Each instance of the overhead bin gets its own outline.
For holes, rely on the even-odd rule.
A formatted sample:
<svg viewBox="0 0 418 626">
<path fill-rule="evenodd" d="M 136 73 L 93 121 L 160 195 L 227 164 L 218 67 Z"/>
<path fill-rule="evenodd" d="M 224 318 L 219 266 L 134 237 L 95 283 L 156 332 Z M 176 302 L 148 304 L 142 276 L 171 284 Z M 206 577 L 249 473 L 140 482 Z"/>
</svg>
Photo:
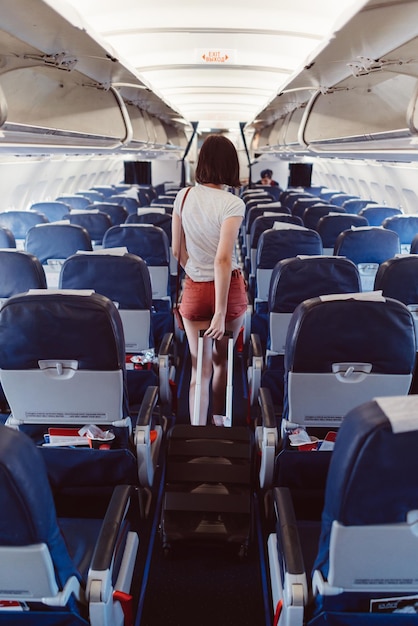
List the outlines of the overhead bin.
<svg viewBox="0 0 418 626">
<path fill-rule="evenodd" d="M 77 13 L 70 6 L 45 0 L 0 0 L 2 19 L 0 27 L 0 150 L 4 147 L 29 145 L 54 150 L 79 148 L 80 150 L 117 149 L 129 144 L 130 149 L 142 148 L 144 142 L 153 148 L 173 150 L 172 144 L 168 139 L 166 127 L 171 126 L 177 129 L 180 115 L 145 84 L 138 74 L 117 58 L 115 51 L 107 44 L 97 38 Z M 146 138 L 139 128 L 143 117 L 146 128 Z M 170 135 L 177 136 L 177 130 Z"/>
<path fill-rule="evenodd" d="M 417 159 L 416 145 L 418 130 L 417 86 L 418 78 L 418 2 L 406 2 L 402 0 L 369 0 L 346 23 L 342 20 L 321 46 L 284 85 L 250 125 L 261 136 L 275 125 L 275 120 L 283 120 L 277 143 L 269 136 L 269 150 L 279 153 L 293 149 L 310 154 L 328 156 L 355 153 L 369 154 L 379 158 L 390 158 L 393 152 L 407 159 Z M 294 129 L 299 122 L 296 142 L 294 136 Z"/>
</svg>

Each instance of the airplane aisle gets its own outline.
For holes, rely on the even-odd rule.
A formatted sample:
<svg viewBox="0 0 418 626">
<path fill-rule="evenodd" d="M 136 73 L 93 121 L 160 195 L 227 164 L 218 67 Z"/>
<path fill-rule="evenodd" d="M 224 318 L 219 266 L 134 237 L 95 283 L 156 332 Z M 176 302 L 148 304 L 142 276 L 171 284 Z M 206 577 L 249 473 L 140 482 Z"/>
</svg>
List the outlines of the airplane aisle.
<svg viewBox="0 0 418 626">
<path fill-rule="evenodd" d="M 157 478 L 152 510 L 141 535 L 142 555 L 142 564 L 139 569 L 142 574 L 138 613 L 135 626 L 183 626 L 187 624 L 195 624 L 199 626 L 212 626 L 217 623 L 226 626 L 260 626 L 271 624 L 272 620 L 269 590 L 266 582 L 265 543 L 261 519 L 261 505 L 254 493 L 254 534 L 247 558 L 240 559 L 236 546 L 216 545 L 176 545 L 164 556 L 159 530 L 160 512 L 163 493 L 162 484 L 163 462 Z M 246 425 L 247 395 L 244 382 L 243 358 L 238 354 L 234 361 L 234 422 L 238 425 Z M 178 413 L 176 423 L 186 423 L 188 419 L 187 401 L 190 370 L 190 359 L 187 346 L 181 360 L 184 368 L 178 374 Z"/>
</svg>

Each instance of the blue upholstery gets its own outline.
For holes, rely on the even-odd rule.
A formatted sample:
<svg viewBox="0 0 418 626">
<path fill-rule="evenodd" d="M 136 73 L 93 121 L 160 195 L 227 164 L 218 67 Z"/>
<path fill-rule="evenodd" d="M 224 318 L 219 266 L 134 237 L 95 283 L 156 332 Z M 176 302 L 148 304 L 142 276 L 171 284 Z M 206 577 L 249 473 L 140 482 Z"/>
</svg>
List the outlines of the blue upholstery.
<svg viewBox="0 0 418 626">
<path fill-rule="evenodd" d="M 28 252 L 22 250 L 10 249 L 0 249 L 0 298 L 2 299 L 33 289 L 46 289 L 46 279 L 44 270 L 38 258 Z"/>
<path fill-rule="evenodd" d="M 106 214 L 110 217 L 111 221 L 111 225 L 118 225 L 125 222 L 129 214 L 126 208 L 122 205 L 115 203 L 107 202 L 101 201 L 103 202 L 96 202 L 93 204 L 87 206 L 85 210 L 97 210 Z"/>
<path fill-rule="evenodd" d="M 115 193 L 107 198 L 108 202 L 120 204 L 126 208 L 129 214 L 136 213 L 138 208 L 140 205 L 139 201 L 135 198 L 131 196 L 125 195 L 122 193 Z"/>
<path fill-rule="evenodd" d="M 267 345 L 266 366 L 261 378 L 261 385 L 270 389 L 271 395 L 275 404 L 280 406 L 283 402 L 284 368 L 284 350 L 280 350 L 280 340 L 271 336 L 275 331 L 275 317 L 280 318 L 280 314 L 292 314 L 298 305 L 305 300 L 322 295 L 360 292 L 360 278 L 356 265 L 344 257 L 311 256 L 302 258 L 297 257 L 280 260 L 275 266 L 271 278 L 268 304 L 269 326 Z M 284 339 L 287 325 L 287 316 L 286 321 L 282 320 L 281 329 Z"/>
<path fill-rule="evenodd" d="M 382 224 L 383 228 L 395 231 L 399 236 L 401 248 L 401 252 L 409 253 L 411 244 L 415 236 L 418 232 L 418 215 L 394 215 L 396 216 L 389 217 L 384 220 Z"/>
<path fill-rule="evenodd" d="M 31 205 L 31 211 L 36 211 L 45 215 L 49 222 L 57 221 L 62 219 L 64 215 L 68 212 L 70 208 L 69 205 L 59 201 L 40 201 L 42 202 L 37 202 Z"/>
<path fill-rule="evenodd" d="M 276 533 L 269 536 L 268 547 L 274 608 L 281 597 L 283 605 L 280 617 L 283 622 L 311 626 L 397 625 L 410 626 L 417 623 L 415 572 L 417 541 L 414 529 L 418 503 L 417 477 L 418 473 L 418 432 L 417 425 L 418 407 L 417 396 L 378 397 L 356 406 L 347 413 L 339 430 L 329 467 L 321 522 L 307 522 L 296 514 L 288 489 L 276 488 L 273 493 L 275 510 L 277 514 Z M 303 590 L 303 599 L 294 597 L 291 591 Z"/>
<path fill-rule="evenodd" d="M 291 207 L 291 211 L 292 215 L 297 216 L 303 218 L 304 211 L 309 207 L 319 203 L 324 203 L 319 197 L 307 196 L 305 197 L 300 197 L 296 199 L 293 203 Z"/>
<path fill-rule="evenodd" d="M 346 211 L 348 213 L 358 214 L 363 208 L 369 205 L 376 204 L 376 202 L 372 200 L 366 199 L 349 199 L 344 201 L 342 206 Z"/>
<path fill-rule="evenodd" d="M 393 231 L 378 227 L 369 226 L 346 230 L 339 234 L 335 242 L 334 251 L 334 255 L 345 256 L 358 265 L 361 272 L 362 284 L 362 290 L 368 291 L 373 289 L 374 281 L 378 266 L 386 260 L 400 253 L 400 249 L 399 236 Z"/>
<path fill-rule="evenodd" d="M 71 212 L 64 216 L 65 221 L 66 219 L 70 224 L 79 226 L 86 230 L 88 233 L 92 242 L 96 245 L 100 245 L 107 230 L 112 227 L 112 221 L 109 215 L 98 210 L 99 209 L 87 210 Z"/>
<path fill-rule="evenodd" d="M 110 228 L 106 233 L 103 240 L 103 247 L 106 248 L 125 246 L 130 253 L 140 256 L 147 264 L 149 268 L 155 266 L 168 268 L 170 263 L 170 254 L 169 249 L 170 243 L 167 236 L 163 230 L 159 227 L 147 224 L 125 224 Z M 169 282 L 167 273 L 167 294 L 169 294 Z"/>
<path fill-rule="evenodd" d="M 294 311 L 288 329 L 285 351 L 285 386 L 283 419 L 303 423 L 316 424 L 324 422 L 324 416 L 330 416 L 330 422 L 337 425 L 347 411 L 360 402 L 365 401 L 376 395 L 398 395 L 407 394 L 411 383 L 415 362 L 415 333 L 413 316 L 405 305 L 396 300 L 382 297 L 376 293 L 367 298 L 331 296 L 327 299 L 315 298 L 305 300 Z M 307 397 L 297 397 L 297 383 L 303 383 Z M 361 368 L 357 374 L 357 363 L 370 366 L 370 372 Z M 320 406 L 320 418 L 315 417 L 314 403 Z M 305 415 L 293 403 L 301 401 Z M 308 388 L 310 380 L 314 386 L 316 393 Z M 334 395 L 330 397 L 331 385 L 335 386 Z M 320 390 L 321 379 L 326 386 Z M 308 398 L 312 407 L 308 410 Z M 306 373 L 309 377 L 299 376 Z"/>
<path fill-rule="evenodd" d="M 89 199 L 88 200 L 91 202 L 100 202 L 104 200 L 104 194 L 97 190 L 90 189 L 88 190 L 83 190 L 77 191 L 75 195 L 79 195 L 84 197 Z"/>
<path fill-rule="evenodd" d="M 45 215 L 34 211 L 29 211 L 12 210 L 8 211 L 0 212 L 0 225 L 10 230 L 16 239 L 22 239 L 24 240 L 29 229 L 36 225 L 48 222 L 48 220 Z"/>
<path fill-rule="evenodd" d="M 324 216 L 330 213 L 345 213 L 345 209 L 341 207 L 330 204 L 318 203 L 306 208 L 303 214 L 303 220 L 305 227 L 317 230 L 317 226 L 320 219 Z"/>
<path fill-rule="evenodd" d="M 78 210 L 82 210 L 86 208 L 91 202 L 87 197 L 77 194 L 65 194 L 67 195 L 62 195 L 56 198 L 57 201 L 65 203 L 73 209 Z"/>
<path fill-rule="evenodd" d="M 12 232 L 12 231 L 5 227 L 1 226 L 0 227 L 0 248 L 16 248 L 16 240 Z"/>
<path fill-rule="evenodd" d="M 392 207 L 388 207 L 384 205 L 376 205 L 367 206 L 360 210 L 359 215 L 366 217 L 370 226 L 381 226 L 384 220 L 390 217 L 397 215 L 402 215 L 402 210 L 398 208 Z"/>
<path fill-rule="evenodd" d="M 172 219 L 172 215 L 167 213 L 153 212 L 151 207 L 148 213 L 142 208 L 138 214 L 131 214 L 127 217 L 126 222 L 128 224 L 152 224 L 159 227 L 163 229 L 166 234 L 171 246 Z"/>
<path fill-rule="evenodd" d="M 71 224 L 52 223 L 34 227 L 29 230 L 26 238 L 25 249 L 33 254 L 44 264 L 50 259 L 64 259 L 80 250 L 92 250 L 92 245 L 90 237 L 87 231 L 79 225 Z"/>
<path fill-rule="evenodd" d="M 334 250 L 335 241 L 340 233 L 345 230 L 351 229 L 352 226 L 356 228 L 368 226 L 367 218 L 354 214 L 349 214 L 345 213 L 340 215 L 325 215 L 319 219 L 316 229 L 319 234 L 320 234 L 324 248 L 330 249 Z"/>
<path fill-rule="evenodd" d="M 382 290 L 384 296 L 396 299 L 402 302 L 406 305 L 414 304 L 418 304 L 418 255 L 405 255 L 389 259 L 380 265 L 375 280 L 375 290 Z"/>
<path fill-rule="evenodd" d="M 350 194 L 344 193 L 338 193 L 331 196 L 330 201 L 333 205 L 343 206 L 344 202 L 348 200 L 355 199 L 359 199 L 358 196 Z"/>
<path fill-rule="evenodd" d="M 63 518 L 58 516 L 41 452 L 25 434 L 0 425 L 0 504 L 2 512 L 0 527 L 0 549 L 4 551 L 0 565 L 0 576 L 2 587 L 2 599 L 26 607 L 21 612 L 2 606 L 0 620 L 1 624 L 44 625 L 100 626 L 106 623 L 115 626 L 124 626 L 123 613 L 118 601 L 113 599 L 113 591 L 132 592 L 132 571 L 137 555 L 139 540 L 136 532 L 132 532 L 126 517 L 130 509 L 131 487 L 121 486 L 115 489 L 105 515 L 98 512 L 92 517 L 77 511 L 80 517 Z M 123 559 L 127 568 L 118 579 Z M 96 586 L 94 594 L 89 588 L 93 580 Z M 122 588 L 115 589 L 117 579 Z"/>
<path fill-rule="evenodd" d="M 379 264 L 394 256 L 400 252 L 399 243 L 399 238 L 397 233 L 376 227 L 361 227 L 343 231 L 336 239 L 334 253 L 340 256 L 346 256 L 357 264 L 364 262 L 377 263 Z"/>
</svg>

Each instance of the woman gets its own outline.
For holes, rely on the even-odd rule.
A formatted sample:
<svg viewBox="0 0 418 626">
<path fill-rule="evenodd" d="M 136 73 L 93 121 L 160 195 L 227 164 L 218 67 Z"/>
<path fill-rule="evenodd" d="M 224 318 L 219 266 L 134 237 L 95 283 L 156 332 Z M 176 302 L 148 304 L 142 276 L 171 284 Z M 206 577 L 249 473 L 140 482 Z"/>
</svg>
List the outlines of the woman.
<svg viewBox="0 0 418 626">
<path fill-rule="evenodd" d="M 199 424 L 206 424 L 209 404 L 209 390 L 212 377 L 212 415 L 224 415 L 227 367 L 227 340 L 224 336 L 225 330 L 232 331 L 235 341 L 242 326 L 247 305 L 246 289 L 235 255 L 235 243 L 245 210 L 244 202 L 240 198 L 225 190 L 224 186 L 239 187 L 239 163 L 236 149 L 229 139 L 221 135 L 209 135 L 201 147 L 195 176 L 197 185 L 190 189 L 181 210 L 183 198 L 188 190 L 184 189 L 178 193 L 174 204 L 172 228 L 172 248 L 174 256 L 179 260 L 186 273 L 180 309 L 190 349 L 192 366 L 189 399 L 190 416 L 193 416 L 196 379 L 198 331 L 205 328 Z"/>
</svg>

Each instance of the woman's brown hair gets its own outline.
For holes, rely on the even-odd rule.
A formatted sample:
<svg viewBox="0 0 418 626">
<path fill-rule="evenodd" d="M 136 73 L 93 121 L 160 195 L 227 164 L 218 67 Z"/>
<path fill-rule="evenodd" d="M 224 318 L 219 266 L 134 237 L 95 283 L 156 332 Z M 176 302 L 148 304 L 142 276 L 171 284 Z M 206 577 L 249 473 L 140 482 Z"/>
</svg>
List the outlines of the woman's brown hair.
<svg viewBox="0 0 418 626">
<path fill-rule="evenodd" d="M 220 185 L 227 185 L 233 187 L 240 187 L 239 170 L 239 162 L 237 152 L 234 145 L 229 139 L 222 135 L 211 134 L 207 137 L 201 147 L 195 174 L 196 182 L 201 184 L 210 183 Z"/>
</svg>

